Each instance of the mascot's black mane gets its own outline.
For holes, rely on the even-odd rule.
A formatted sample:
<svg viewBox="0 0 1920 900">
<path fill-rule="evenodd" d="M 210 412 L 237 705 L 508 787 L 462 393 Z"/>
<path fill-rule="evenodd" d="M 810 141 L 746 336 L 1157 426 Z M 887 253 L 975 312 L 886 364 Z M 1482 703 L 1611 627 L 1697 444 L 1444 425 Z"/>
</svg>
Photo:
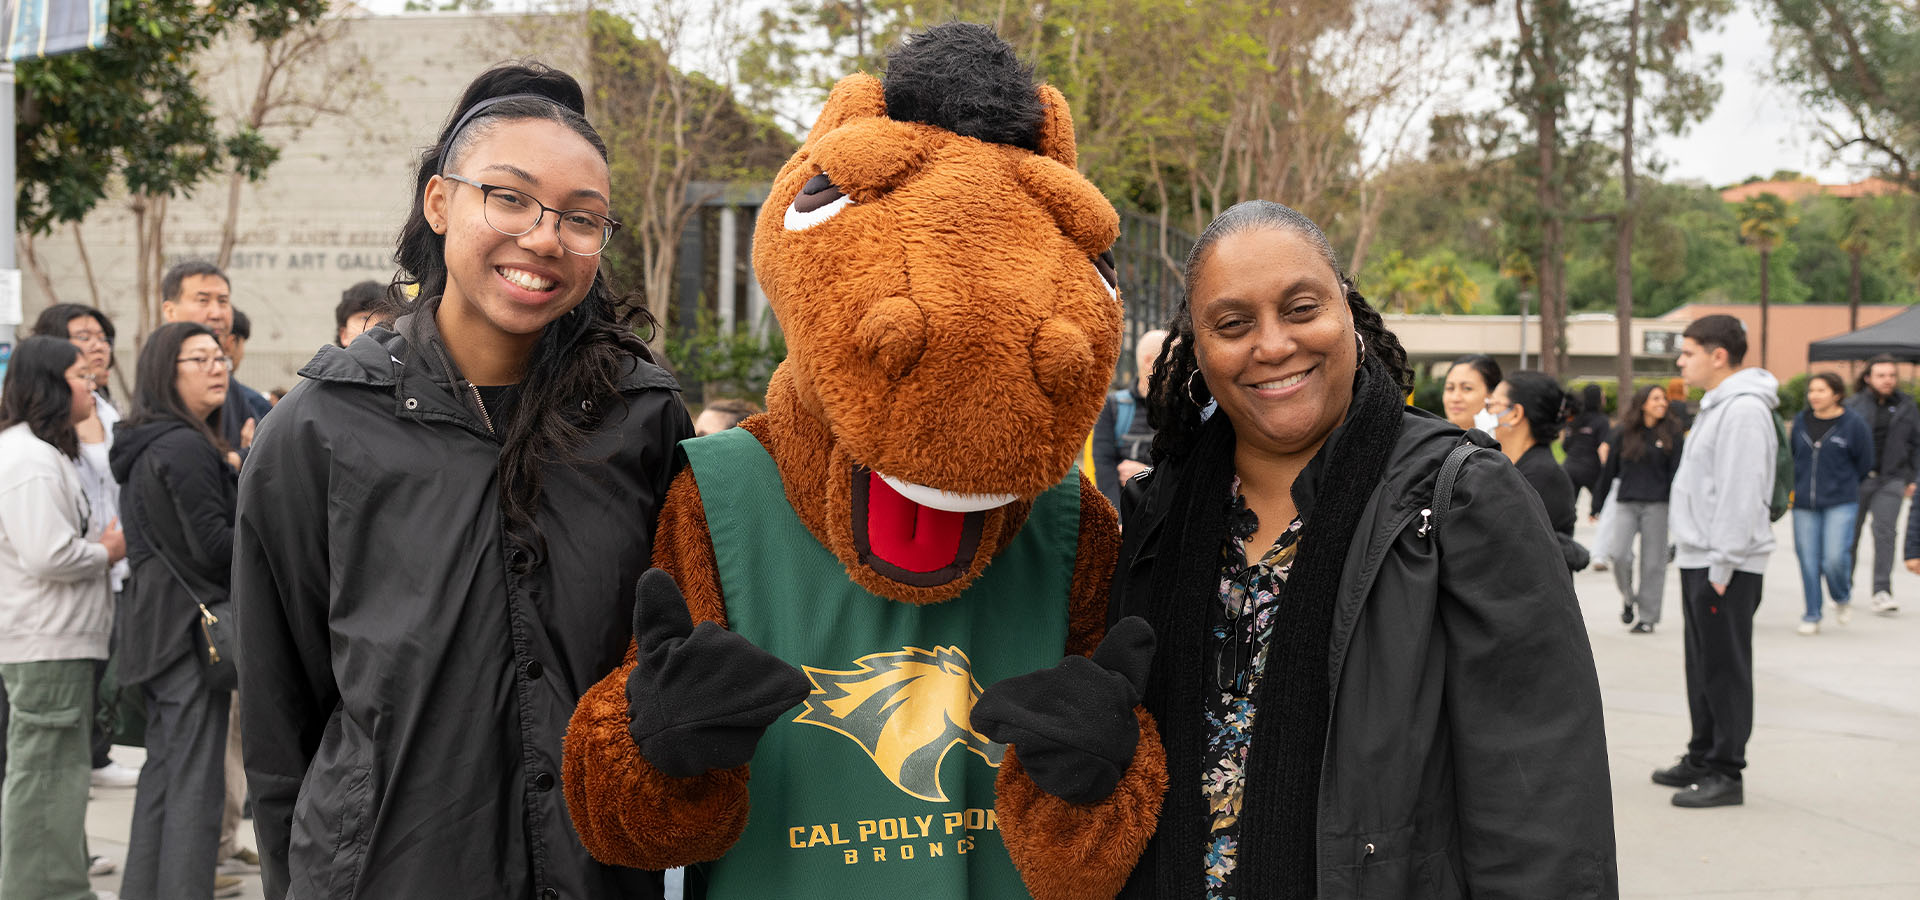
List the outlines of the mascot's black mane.
<svg viewBox="0 0 1920 900">
<path fill-rule="evenodd" d="M 1038 152 L 1038 133 L 1046 112 L 1037 95 L 1031 67 L 1021 64 L 1014 50 L 987 26 L 964 23 L 938 25 L 908 40 L 890 54 L 883 84 L 887 115 L 894 120 L 924 123 L 987 142 L 1007 144 Z"/>
</svg>

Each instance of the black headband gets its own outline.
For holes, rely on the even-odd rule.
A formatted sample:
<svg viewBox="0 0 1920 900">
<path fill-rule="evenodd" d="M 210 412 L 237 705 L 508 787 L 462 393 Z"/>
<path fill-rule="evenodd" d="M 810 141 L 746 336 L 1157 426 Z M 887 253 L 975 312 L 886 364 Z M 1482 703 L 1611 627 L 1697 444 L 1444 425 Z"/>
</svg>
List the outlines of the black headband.
<svg viewBox="0 0 1920 900">
<path fill-rule="evenodd" d="M 492 106 L 509 101 L 525 99 L 539 100 L 567 108 L 556 100 L 545 95 L 532 93 L 518 93 L 489 98 L 476 103 L 464 113 L 449 132 L 440 149 L 440 164 L 443 169 L 453 145 L 465 127 L 481 113 Z"/>
</svg>

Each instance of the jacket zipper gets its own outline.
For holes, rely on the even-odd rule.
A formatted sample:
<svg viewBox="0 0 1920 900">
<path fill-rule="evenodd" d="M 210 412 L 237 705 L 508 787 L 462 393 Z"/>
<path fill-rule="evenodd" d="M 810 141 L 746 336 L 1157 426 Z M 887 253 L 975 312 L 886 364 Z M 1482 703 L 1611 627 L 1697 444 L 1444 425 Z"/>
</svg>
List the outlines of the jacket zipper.
<svg viewBox="0 0 1920 900">
<path fill-rule="evenodd" d="M 478 411 L 483 424 L 490 435 L 497 435 L 493 423 L 476 385 L 466 380 L 465 385 L 468 389 Z"/>
<path fill-rule="evenodd" d="M 1817 508 L 1817 496 L 1818 462 L 1822 442 L 1814 442 L 1810 440 L 1812 447 L 1811 470 L 1809 485 L 1808 508 Z"/>
</svg>

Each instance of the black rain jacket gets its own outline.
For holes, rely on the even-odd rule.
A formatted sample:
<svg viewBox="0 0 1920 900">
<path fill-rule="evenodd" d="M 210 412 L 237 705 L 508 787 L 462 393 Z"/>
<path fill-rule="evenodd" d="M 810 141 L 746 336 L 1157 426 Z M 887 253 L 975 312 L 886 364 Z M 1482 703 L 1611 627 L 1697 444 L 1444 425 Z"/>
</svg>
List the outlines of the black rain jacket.
<svg viewBox="0 0 1920 900">
<path fill-rule="evenodd" d="M 115 657 L 119 680 L 124 684 L 137 684 L 153 678 L 185 654 L 198 652 L 199 602 L 211 604 L 227 599 L 235 517 L 236 473 L 205 435 L 185 421 L 165 419 L 134 426 L 118 424 L 109 464 L 122 489 L 121 514 L 132 572 L 117 619 Z"/>
<path fill-rule="evenodd" d="M 525 577 L 508 571 L 506 527 L 495 476 L 501 446 L 484 422 L 471 388 L 447 368 L 429 312 L 358 338 L 349 348 L 326 347 L 299 373 L 305 378 L 262 423 L 241 479 L 233 568 L 240 623 L 245 767 L 255 799 L 266 896 L 275 900 L 482 898 L 537 900 L 661 897 L 661 874 L 601 865 L 590 858 L 572 827 L 560 787 L 563 734 L 580 694 L 619 664 L 630 640 L 633 585 L 649 563 L 656 514 L 675 471 L 675 447 L 693 431 L 671 375 L 639 359 L 621 383 L 622 408 L 607 410 L 575 464 L 546 467 L 538 519 L 546 537 L 547 562 Z"/>
<path fill-rule="evenodd" d="M 1329 660 L 1333 699 L 1318 797 L 1318 900 L 1545 900 L 1610 900 L 1619 896 L 1608 762 L 1597 673 L 1570 576 L 1540 500 L 1498 450 L 1476 451 L 1462 467 L 1445 521 L 1423 534 L 1439 468 L 1462 439 L 1462 430 L 1418 410 L 1408 411 L 1383 483 L 1374 489 L 1349 549 L 1336 602 Z M 1129 512 L 1114 590 L 1115 610 L 1128 609 L 1127 594 L 1151 591 L 1157 557 L 1174 545 L 1179 523 L 1169 519 L 1177 476 L 1166 463 L 1128 484 Z M 1204 722 L 1170 722 L 1150 708 L 1167 743 L 1180 728 L 1204 728 Z M 1194 847 L 1192 878 L 1202 879 L 1201 848 Z M 1149 877 L 1144 861 L 1129 888 Z M 1169 790 L 1201 790 L 1201 784 L 1174 784 Z"/>
</svg>

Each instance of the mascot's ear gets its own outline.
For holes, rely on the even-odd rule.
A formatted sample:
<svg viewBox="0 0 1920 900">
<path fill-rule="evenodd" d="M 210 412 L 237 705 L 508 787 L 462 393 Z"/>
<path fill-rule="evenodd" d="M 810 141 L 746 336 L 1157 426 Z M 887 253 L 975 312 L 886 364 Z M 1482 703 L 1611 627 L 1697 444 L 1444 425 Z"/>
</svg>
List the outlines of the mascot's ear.
<svg viewBox="0 0 1920 900">
<path fill-rule="evenodd" d="M 1045 113 L 1039 130 L 1038 141 L 1040 153 L 1055 160 L 1069 169 L 1075 169 L 1077 164 L 1077 153 L 1072 119 L 1066 98 L 1060 91 L 1048 84 L 1042 84 L 1036 89 Z"/>
<path fill-rule="evenodd" d="M 873 76 L 865 73 L 856 73 L 840 80 L 832 90 L 826 103 L 807 136 L 806 143 L 812 143 L 841 125 L 856 118 L 886 116 L 883 83 Z"/>
<path fill-rule="evenodd" d="M 1049 211 L 1063 232 L 1090 256 L 1097 256 L 1111 248 L 1119 233 L 1119 219 L 1116 210 L 1098 189 L 1072 169 L 1048 156 L 1024 155 L 1017 164 L 1016 174 L 1023 187 Z"/>
</svg>

